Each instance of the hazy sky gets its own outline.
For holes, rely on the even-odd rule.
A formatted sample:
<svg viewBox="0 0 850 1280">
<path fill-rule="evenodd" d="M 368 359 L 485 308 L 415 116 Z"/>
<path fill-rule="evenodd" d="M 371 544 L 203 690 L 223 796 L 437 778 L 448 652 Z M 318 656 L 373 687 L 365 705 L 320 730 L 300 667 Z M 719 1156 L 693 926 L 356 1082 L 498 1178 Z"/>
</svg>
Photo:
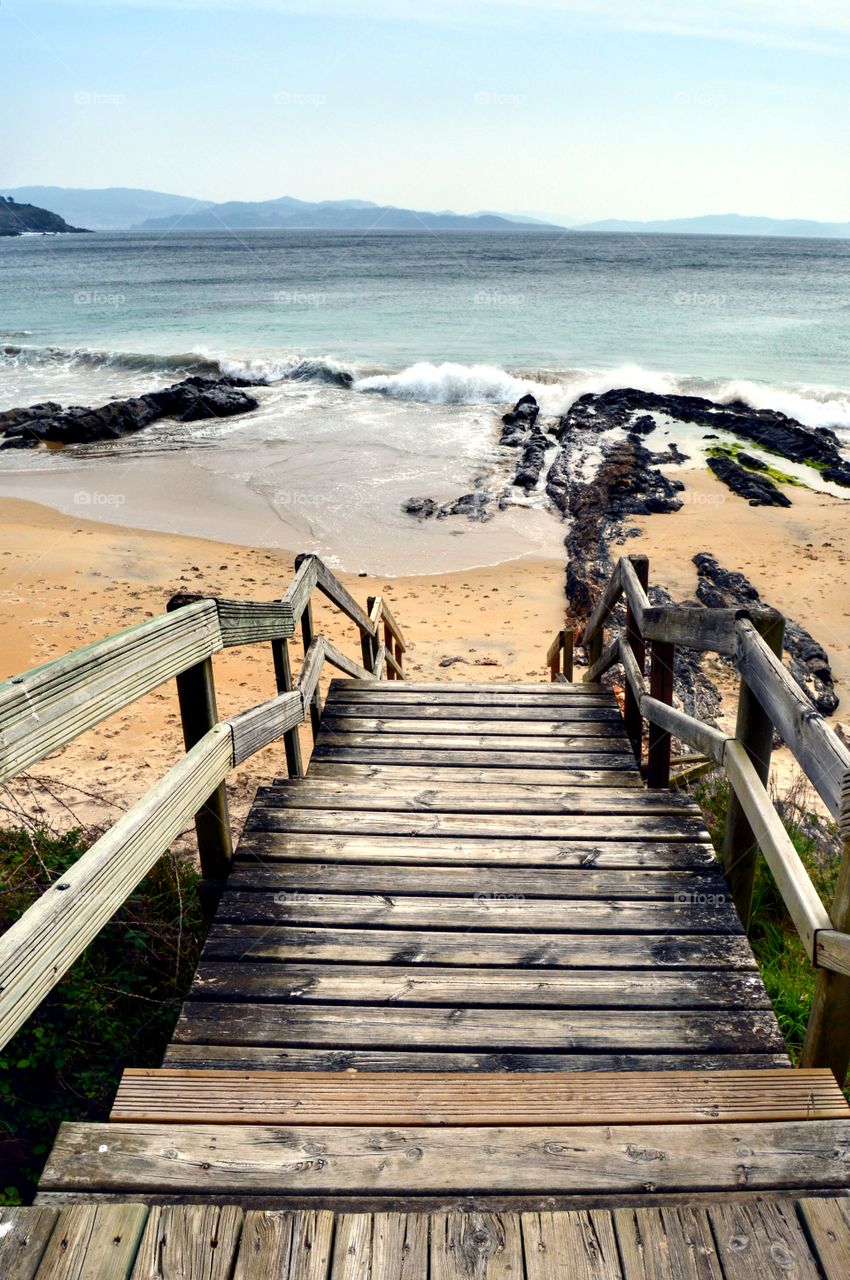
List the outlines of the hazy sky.
<svg viewBox="0 0 850 1280">
<path fill-rule="evenodd" d="M 0 185 L 143 186 L 211 199 L 264 199 L 286 194 L 308 199 L 353 197 L 429 209 L 533 211 L 581 220 L 610 216 L 640 218 L 728 212 L 850 220 L 850 2 L 843 0 L 499 0 L 388 2 L 356 0 L 1 0 L 0 69 L 4 118 L 0 124 Z"/>
</svg>

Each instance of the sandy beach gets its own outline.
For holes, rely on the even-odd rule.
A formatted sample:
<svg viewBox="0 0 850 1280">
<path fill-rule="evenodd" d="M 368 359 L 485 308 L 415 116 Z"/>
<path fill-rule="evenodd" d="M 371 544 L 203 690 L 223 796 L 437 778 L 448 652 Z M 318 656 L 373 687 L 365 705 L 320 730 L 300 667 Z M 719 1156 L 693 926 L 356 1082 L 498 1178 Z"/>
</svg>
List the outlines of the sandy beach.
<svg viewBox="0 0 850 1280">
<path fill-rule="evenodd" d="M 162 612 L 170 595 L 179 590 L 262 600 L 278 597 L 292 576 L 293 553 L 116 526 L 70 517 L 29 501 L 4 499 L 0 501 L 0 560 L 2 564 L 0 677 L 7 677 Z M 709 549 L 725 568 L 745 572 L 767 601 L 806 625 L 829 651 L 841 704 L 836 719 L 846 719 L 850 684 L 850 591 L 847 586 L 846 504 L 828 495 L 796 488 L 790 510 L 751 508 L 703 470 L 670 469 L 687 484 L 681 511 L 634 521 L 642 534 L 628 538 L 621 549 L 650 556 L 652 583 L 666 587 L 676 600 L 692 596 L 697 582 L 692 555 Z M 345 585 L 363 604 L 369 594 L 384 594 L 410 640 L 406 669 L 410 677 L 498 681 L 546 678 L 545 651 L 564 618 L 563 561 L 530 555 L 498 565 L 441 574 L 388 578 L 342 575 Z M 101 725 L 4 791 L 5 816 L 36 815 L 40 803 L 54 823 L 104 825 L 133 803 L 182 752 L 175 688 L 168 684 Z M 262 647 L 229 650 L 215 659 L 219 710 L 224 716 L 266 699 L 274 692 L 270 653 Z M 256 785 L 283 771 L 283 749 L 273 746 L 236 771 L 230 784 L 234 819 L 240 823 Z M 316 623 L 340 648 L 358 657 L 356 629 L 318 597 Z M 720 720 L 733 724 L 734 696 L 728 696 Z M 309 752 L 309 729 L 303 728 L 304 750 Z M 300 663 L 300 647 L 294 643 L 294 662 Z M 732 693 L 726 674 L 718 682 Z M 776 769 L 788 772 L 780 754 Z"/>
</svg>

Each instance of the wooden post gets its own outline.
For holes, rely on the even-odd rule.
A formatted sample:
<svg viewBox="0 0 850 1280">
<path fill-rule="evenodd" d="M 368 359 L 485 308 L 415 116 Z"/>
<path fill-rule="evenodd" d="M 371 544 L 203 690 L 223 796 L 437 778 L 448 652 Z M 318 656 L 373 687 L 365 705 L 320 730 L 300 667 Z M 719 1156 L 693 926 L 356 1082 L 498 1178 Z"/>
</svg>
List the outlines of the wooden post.
<svg viewBox="0 0 850 1280">
<path fill-rule="evenodd" d="M 366 631 L 361 629 L 360 635 L 362 664 L 366 670 L 371 672 L 374 664 L 376 648 L 375 638 Z M 369 602 L 368 606 L 370 613 L 372 606 L 372 598 L 369 598 Z"/>
<path fill-rule="evenodd" d="M 232 861 L 233 847 L 226 788 L 222 782 L 195 815 L 195 825 L 202 876 L 201 897 L 204 913 L 209 917 L 213 912 Z M 218 721 L 212 661 L 208 658 L 176 676 L 176 681 L 185 748 L 189 751 Z M 179 595 L 168 602 L 169 612 L 181 607 L 186 602 Z"/>
<path fill-rule="evenodd" d="M 401 645 L 397 640 L 395 643 L 395 656 L 400 668 L 403 664 L 403 650 Z M 398 679 L 403 678 L 396 673 Z"/>
<path fill-rule="evenodd" d="M 383 627 L 385 648 L 388 655 L 395 656 L 394 639 L 391 628 L 385 621 Z M 394 681 L 397 677 L 394 668 L 388 662 L 387 667 L 387 678 Z"/>
<path fill-rule="evenodd" d="M 672 706 L 674 677 L 675 645 L 665 641 L 651 641 L 650 679 L 650 695 L 659 701 Z M 669 787 L 670 775 L 671 733 L 650 721 L 648 743 L 647 784 L 650 788 L 661 789 Z"/>
<path fill-rule="evenodd" d="M 850 977 L 821 968 L 818 974 L 800 1065 L 804 1067 L 829 1067 L 843 1088 L 850 1064 Z M 850 836 L 844 840 L 842 858 L 835 895 L 830 911 L 830 917 L 834 928 L 843 932 L 850 932 Z"/>
<path fill-rule="evenodd" d="M 636 761 L 640 766 L 642 754 L 642 720 L 639 703 L 628 679 L 625 683 L 625 701 L 624 718 L 626 730 Z M 641 674 L 645 672 L 645 643 L 631 609 L 627 601 L 626 626 L 626 639 L 629 644 Z M 634 555 L 629 558 L 642 588 L 646 591 L 648 587 L 649 571 L 649 561 L 645 555 Z"/>
<path fill-rule="evenodd" d="M 565 633 L 563 630 L 558 633 L 557 640 L 550 648 L 551 657 L 549 662 L 550 682 L 556 682 L 558 678 L 564 641 Z M 555 652 L 551 652 L 554 648 Z"/>
<path fill-rule="evenodd" d="M 587 651 L 588 667 L 592 667 L 598 660 L 601 657 L 604 646 L 604 627 L 600 627 L 591 639 L 587 645 Z"/>
<path fill-rule="evenodd" d="M 733 790 L 730 795 L 723 850 L 723 861 L 730 892 L 744 928 L 749 926 L 758 849 L 757 840 L 737 796 Z M 744 679 L 740 681 L 736 737 L 743 745 L 762 783 L 766 786 L 768 780 L 774 727 L 771 720 Z M 778 614 L 771 618 L 761 618 L 752 622 L 765 642 L 777 656 L 781 656 L 785 625 L 784 618 Z"/>
<path fill-rule="evenodd" d="M 301 615 L 301 625 L 303 648 L 305 657 L 314 638 L 314 629 L 312 609 L 312 604 L 308 601 Z M 310 702 L 310 714 L 313 737 L 314 743 L 320 731 L 322 710 L 320 690 L 318 683 Z"/>
<path fill-rule="evenodd" d="M 277 691 L 279 694 L 292 691 L 294 687 L 291 666 L 288 642 L 285 638 L 271 641 Z M 284 746 L 289 777 L 304 777 L 304 772 L 298 728 L 295 727 L 284 732 Z"/>
<path fill-rule="evenodd" d="M 563 675 L 568 682 L 572 682 L 574 677 L 574 630 L 571 627 L 563 632 Z"/>
</svg>

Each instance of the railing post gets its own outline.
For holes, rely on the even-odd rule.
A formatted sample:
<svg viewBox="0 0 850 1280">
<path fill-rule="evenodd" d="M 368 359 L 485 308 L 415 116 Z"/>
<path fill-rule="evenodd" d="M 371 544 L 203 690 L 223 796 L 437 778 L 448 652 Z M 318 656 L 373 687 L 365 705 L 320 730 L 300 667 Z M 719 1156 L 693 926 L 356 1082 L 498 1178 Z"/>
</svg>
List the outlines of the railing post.
<svg viewBox="0 0 850 1280">
<path fill-rule="evenodd" d="M 744 928 L 749 926 L 758 849 L 757 840 L 737 796 L 733 790 L 730 795 L 723 849 L 723 861 L 730 892 Z M 774 728 L 773 723 L 743 678 L 740 682 L 736 730 L 735 736 L 744 746 L 762 783 L 766 786 L 768 781 Z M 775 617 L 754 619 L 753 624 L 771 650 L 778 656 L 782 654 L 785 620 L 778 613 Z"/>
<path fill-rule="evenodd" d="M 361 629 L 360 633 L 362 664 L 366 670 L 371 672 L 374 664 L 376 649 L 375 638 L 366 631 Z M 373 597 L 368 597 L 367 608 L 371 613 Z"/>
<path fill-rule="evenodd" d="M 675 646 L 669 642 L 653 640 L 651 644 L 650 673 L 650 695 L 669 706 L 673 705 Z M 670 780 L 671 733 L 650 721 L 648 739 L 647 784 L 652 789 L 668 789 Z"/>
<path fill-rule="evenodd" d="M 563 664 L 562 669 L 564 677 L 568 682 L 572 683 L 574 678 L 574 647 L 575 633 L 573 628 L 564 629 L 563 636 Z"/>
<path fill-rule="evenodd" d="M 314 627 L 312 609 L 312 604 L 308 601 L 301 615 L 301 625 L 303 648 L 305 659 L 314 638 Z M 321 698 L 318 683 L 310 701 L 310 715 L 314 743 L 320 731 L 322 710 Z"/>
<path fill-rule="evenodd" d="M 558 678 L 562 654 L 566 632 L 562 630 L 558 633 L 557 640 L 557 648 L 551 658 L 549 663 L 550 681 L 555 683 Z"/>
<path fill-rule="evenodd" d="M 829 1067 L 843 1088 L 850 1064 L 850 977 L 822 968 L 818 974 L 800 1065 L 804 1067 Z M 829 914 L 834 928 L 842 932 L 850 932 L 850 837 L 845 837 L 836 891 Z M 840 825 L 846 830 L 850 820 L 849 812 Z"/>
<path fill-rule="evenodd" d="M 400 643 L 396 639 L 394 646 L 395 657 L 400 669 L 403 665 L 403 655 L 404 651 Z M 397 673 L 396 674 L 398 679 L 402 679 L 403 677 Z"/>
<path fill-rule="evenodd" d="M 642 752 L 642 720 L 639 704 L 629 681 L 626 679 L 624 718 L 626 729 L 638 766 L 641 762 Z M 627 599 L 626 626 L 626 638 L 642 676 L 645 670 L 645 643 Z M 645 555 L 635 555 L 629 557 L 638 580 L 645 592 L 648 588 L 649 572 L 649 560 Z"/>
<path fill-rule="evenodd" d="M 384 641 L 385 649 L 388 654 L 395 657 L 394 639 L 392 631 L 386 620 L 383 625 Z M 397 678 L 396 673 L 392 665 L 387 663 L 387 678 L 394 681 Z"/>
<path fill-rule="evenodd" d="M 277 693 L 291 692 L 294 688 L 288 642 L 284 638 L 271 641 Z M 298 726 L 284 732 L 284 746 L 289 777 L 304 777 L 304 772 Z"/>
<path fill-rule="evenodd" d="M 588 667 L 592 667 L 598 660 L 601 657 L 604 646 L 604 627 L 600 627 L 587 644 L 587 653 Z"/>
<path fill-rule="evenodd" d="M 233 853 L 232 837 L 226 789 L 223 782 L 216 789 L 195 816 L 195 823 L 201 871 L 204 883 L 201 890 L 202 904 L 206 914 L 211 914 L 220 893 L 221 886 L 229 871 Z M 177 691 L 186 750 L 191 749 L 218 721 L 212 659 L 207 658 L 176 676 Z M 186 603 L 179 595 L 167 603 L 169 613 Z"/>
</svg>

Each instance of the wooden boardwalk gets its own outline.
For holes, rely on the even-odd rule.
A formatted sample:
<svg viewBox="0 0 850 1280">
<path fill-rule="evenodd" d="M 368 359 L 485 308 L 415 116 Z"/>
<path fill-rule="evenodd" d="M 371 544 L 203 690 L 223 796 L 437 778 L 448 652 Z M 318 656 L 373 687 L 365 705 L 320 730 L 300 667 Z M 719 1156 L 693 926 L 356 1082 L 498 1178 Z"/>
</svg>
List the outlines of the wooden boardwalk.
<svg viewBox="0 0 850 1280">
<path fill-rule="evenodd" d="M 612 692 L 598 685 L 365 684 L 346 680 L 332 684 L 307 777 L 278 782 L 258 795 L 162 1070 L 126 1072 L 109 1124 L 64 1124 L 41 1180 L 40 1206 L 79 1200 L 202 1203 L 245 1209 L 243 1240 L 271 1209 L 362 1211 L 335 1219 L 333 1275 L 347 1275 L 345 1257 L 377 1246 L 379 1210 L 505 1210 L 497 1270 L 457 1272 L 450 1256 L 471 1219 L 393 1217 L 389 1239 L 431 1259 L 431 1275 L 552 1276 L 540 1233 L 566 1243 L 592 1230 L 608 1241 L 587 1276 L 662 1274 L 631 1263 L 646 1246 L 637 1217 L 549 1218 L 552 1209 L 640 1206 L 727 1203 L 686 1218 L 687 1230 L 717 1247 L 716 1261 L 686 1275 L 742 1276 L 741 1259 L 723 1255 L 717 1234 L 743 1213 L 792 1232 L 803 1275 L 815 1275 L 794 1205 L 762 1207 L 762 1199 L 850 1188 L 850 1111 L 829 1070 L 791 1071 L 778 1026 L 697 807 L 676 793 L 644 791 Z M 272 1219 L 288 1241 L 304 1219 Z M 425 1275 L 414 1263 L 374 1274 Z"/>
<path fill-rule="evenodd" d="M 326 1211 L 244 1211 L 234 1206 L 73 1205 L 64 1208 L 0 1209 L 0 1274 L 4 1280 L 663 1280 L 846 1280 L 850 1263 L 850 1200 L 808 1199 L 740 1204 L 531 1213 L 345 1214 L 336 1216 Z"/>
</svg>

